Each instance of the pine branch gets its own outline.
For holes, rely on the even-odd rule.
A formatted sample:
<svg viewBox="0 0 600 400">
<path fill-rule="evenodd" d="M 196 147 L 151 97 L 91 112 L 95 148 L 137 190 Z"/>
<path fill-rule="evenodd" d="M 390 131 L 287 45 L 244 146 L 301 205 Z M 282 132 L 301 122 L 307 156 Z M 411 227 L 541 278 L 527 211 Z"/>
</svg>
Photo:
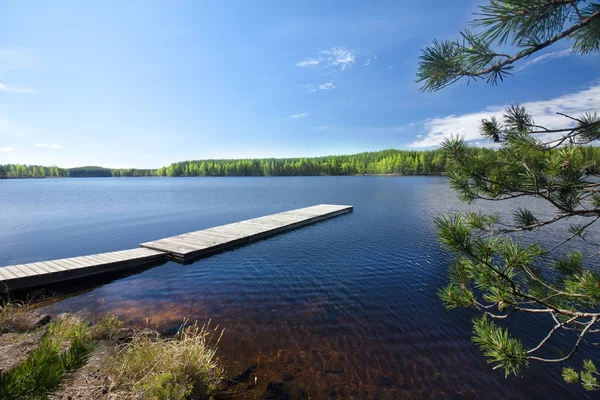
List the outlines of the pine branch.
<svg viewBox="0 0 600 400">
<path fill-rule="evenodd" d="M 581 342 L 586 334 L 590 329 L 598 320 L 599 316 L 594 316 L 591 320 L 582 331 L 579 335 L 577 340 L 573 348 L 570 353 L 565 356 L 561 358 L 555 359 L 549 359 L 538 357 L 532 356 L 528 357 L 533 360 L 541 361 L 551 363 L 556 363 L 565 361 L 569 359 L 576 353 L 579 348 Z"/>
</svg>

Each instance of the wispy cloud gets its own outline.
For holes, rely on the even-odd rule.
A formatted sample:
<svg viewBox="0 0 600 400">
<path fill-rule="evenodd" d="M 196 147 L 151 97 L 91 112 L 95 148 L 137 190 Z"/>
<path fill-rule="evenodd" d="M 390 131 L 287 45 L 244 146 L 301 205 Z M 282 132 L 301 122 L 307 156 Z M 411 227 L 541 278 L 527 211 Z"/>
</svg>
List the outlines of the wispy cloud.
<svg viewBox="0 0 600 400">
<path fill-rule="evenodd" d="M 10 152 L 14 151 L 14 149 L 10 147 L 4 146 L 5 147 L 0 147 L 0 152 Z"/>
<path fill-rule="evenodd" d="M 28 94 L 35 93 L 38 91 L 37 90 L 30 88 L 26 87 L 22 87 L 11 85 L 7 85 L 0 82 L 0 91 L 7 93 L 22 94 Z"/>
<path fill-rule="evenodd" d="M 572 55 L 573 53 L 571 49 L 567 49 L 555 52 L 547 53 L 529 60 L 522 64 L 517 70 L 518 71 L 522 70 L 532 65 L 537 63 L 544 62 L 551 59 L 564 57 Z"/>
<path fill-rule="evenodd" d="M 318 91 L 331 90 L 337 88 L 331 80 L 324 83 L 316 85 L 312 84 L 309 84 L 305 86 L 309 91 L 309 92 L 313 93 Z"/>
<path fill-rule="evenodd" d="M 319 126 L 315 127 L 315 129 L 322 130 L 324 130 L 328 128 L 328 125 L 321 125 L 323 126 Z"/>
<path fill-rule="evenodd" d="M 369 66 L 373 60 L 374 61 L 376 58 L 377 60 L 377 56 L 372 56 L 374 57 L 367 58 L 364 63 L 365 66 Z M 368 56 L 366 53 L 365 56 Z"/>
<path fill-rule="evenodd" d="M 322 84 L 318 85 L 318 90 L 330 90 L 335 88 L 336 87 L 333 83 L 333 81 L 329 81 Z"/>
<path fill-rule="evenodd" d="M 576 116 L 585 112 L 593 112 L 597 110 L 600 103 L 600 83 L 578 92 L 557 97 L 551 100 L 528 102 L 521 104 L 527 109 L 534 119 L 536 124 L 544 126 L 549 129 L 559 129 L 568 126 L 572 126 L 572 122 L 563 116 L 557 114 L 557 112 Z M 419 123 L 425 129 L 424 136 L 408 145 L 412 147 L 431 147 L 440 145 L 444 139 L 454 135 L 462 136 L 469 141 L 481 139 L 480 130 L 481 120 L 493 117 L 501 119 L 508 105 L 488 107 L 484 110 L 472 113 L 460 115 L 452 115 L 430 119 Z M 539 138 L 543 140 L 550 140 L 558 137 L 550 135 L 540 135 Z"/>
<path fill-rule="evenodd" d="M 296 64 L 299 67 L 309 67 L 322 66 L 336 69 L 341 71 L 345 70 L 356 63 L 357 56 L 355 52 L 342 46 L 337 46 L 330 49 L 320 51 L 316 57 L 312 57 L 301 61 Z"/>
<path fill-rule="evenodd" d="M 48 148 L 52 148 L 57 149 L 62 148 L 62 146 L 57 144 L 49 144 L 43 143 L 39 143 L 35 145 L 37 146 L 36 147 Z"/>
<path fill-rule="evenodd" d="M 295 119 L 299 119 L 307 117 L 311 113 L 298 113 L 300 114 L 296 114 L 290 115 L 290 118 Z"/>
<path fill-rule="evenodd" d="M 320 64 L 320 61 L 315 59 L 307 59 L 302 61 L 301 61 L 296 64 L 299 67 L 306 67 L 315 66 Z"/>
</svg>

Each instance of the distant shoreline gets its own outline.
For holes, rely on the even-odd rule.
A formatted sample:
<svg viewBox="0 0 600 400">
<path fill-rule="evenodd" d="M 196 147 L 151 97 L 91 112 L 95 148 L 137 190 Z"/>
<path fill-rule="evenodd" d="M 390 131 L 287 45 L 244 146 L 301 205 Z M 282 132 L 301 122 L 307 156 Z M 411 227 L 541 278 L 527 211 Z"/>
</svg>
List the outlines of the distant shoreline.
<svg viewBox="0 0 600 400">
<path fill-rule="evenodd" d="M 0 178 L 0 180 L 42 180 L 65 179 L 84 179 L 111 178 L 117 179 L 124 178 L 237 178 L 242 177 L 249 178 L 272 177 L 321 177 L 344 176 L 367 176 L 380 177 L 384 176 L 395 177 L 422 176 L 445 176 L 445 173 L 415 174 L 353 174 L 319 175 L 207 175 L 203 176 L 199 175 L 194 176 L 190 175 L 170 176 L 100 176 L 81 176 L 75 177 L 71 176 L 55 177 L 45 176 L 47 177 L 6 177 Z"/>
</svg>

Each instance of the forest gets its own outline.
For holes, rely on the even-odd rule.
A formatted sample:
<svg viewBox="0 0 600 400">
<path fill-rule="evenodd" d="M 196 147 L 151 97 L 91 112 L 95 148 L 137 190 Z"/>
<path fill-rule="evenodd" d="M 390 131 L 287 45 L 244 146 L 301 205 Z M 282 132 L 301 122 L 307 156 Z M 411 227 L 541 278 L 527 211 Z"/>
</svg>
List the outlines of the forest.
<svg viewBox="0 0 600 400">
<path fill-rule="evenodd" d="M 92 166 L 73 168 L 61 168 L 54 166 L 48 166 L 13 164 L 0 165 L 0 179 L 17 178 L 105 177 L 186 176 L 305 176 L 328 175 L 371 175 L 382 174 L 405 175 L 436 175 L 443 174 L 447 168 L 448 161 L 444 152 L 440 149 L 425 151 L 387 150 L 375 152 L 367 152 L 351 155 L 299 158 L 237 159 L 213 159 L 176 162 L 157 169 L 114 169 Z M 592 166 L 600 163 L 600 147 L 587 146 L 581 149 L 583 156 Z M 485 152 L 493 156 L 497 151 L 484 148 L 471 148 L 470 151 L 475 155 Z"/>
</svg>

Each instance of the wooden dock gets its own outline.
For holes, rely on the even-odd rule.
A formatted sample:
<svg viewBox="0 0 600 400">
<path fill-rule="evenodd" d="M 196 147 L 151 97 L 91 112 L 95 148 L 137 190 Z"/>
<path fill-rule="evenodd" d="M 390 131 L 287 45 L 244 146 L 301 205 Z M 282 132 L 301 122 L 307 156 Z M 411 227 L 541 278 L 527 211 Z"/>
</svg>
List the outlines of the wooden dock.
<svg viewBox="0 0 600 400">
<path fill-rule="evenodd" d="M 284 232 L 353 211 L 352 206 L 346 206 L 322 204 L 314 206 L 279 213 L 175 236 L 140 244 L 141 248 L 84 256 L 0 267 L 0 292 L 33 287 L 129 268 L 169 258 L 179 261 L 187 261 L 236 247 Z"/>
<path fill-rule="evenodd" d="M 279 213 L 193 232 L 141 244 L 142 247 L 161 251 L 168 253 L 170 257 L 180 261 L 186 261 L 218 252 L 252 242 L 287 231 L 350 212 L 354 209 L 350 206 L 330 205 L 322 204 L 314 206 Z"/>
<path fill-rule="evenodd" d="M 0 292 L 4 292 L 8 289 L 12 290 L 32 287 L 114 271 L 137 266 L 167 258 L 166 253 L 144 248 L 135 249 L 119 251 L 62 259 L 8 266 L 0 268 Z"/>
</svg>

